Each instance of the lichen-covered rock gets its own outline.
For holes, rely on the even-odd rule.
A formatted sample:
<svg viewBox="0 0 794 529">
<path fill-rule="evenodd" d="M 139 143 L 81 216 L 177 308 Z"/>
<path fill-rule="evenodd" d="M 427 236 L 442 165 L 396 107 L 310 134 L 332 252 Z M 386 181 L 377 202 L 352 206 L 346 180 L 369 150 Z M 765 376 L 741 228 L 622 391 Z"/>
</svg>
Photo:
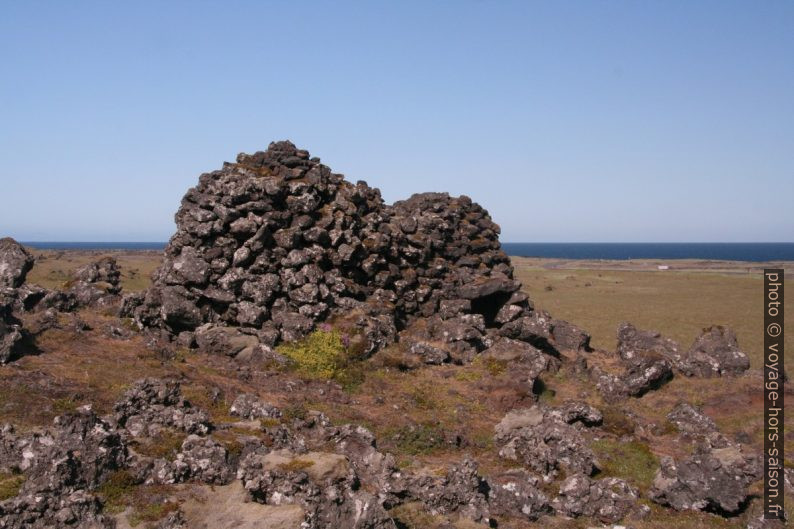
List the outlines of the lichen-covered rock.
<svg viewBox="0 0 794 529">
<path fill-rule="evenodd" d="M 296 504 L 302 506 L 305 514 L 304 527 L 312 529 L 318 529 L 330 527 L 348 527 L 352 529 L 394 529 L 395 525 L 375 496 L 358 488 L 358 481 L 355 472 L 344 455 L 324 452 L 295 453 L 290 450 L 276 450 L 263 455 L 253 453 L 243 459 L 237 475 L 254 501 L 270 505 L 285 505 Z"/>
<path fill-rule="evenodd" d="M 260 341 L 257 336 L 243 333 L 239 329 L 235 328 L 210 324 L 206 324 L 195 330 L 195 341 L 199 350 L 206 353 L 235 357 L 239 355 L 253 354 L 254 350 L 260 346 Z"/>
<path fill-rule="evenodd" d="M 651 330 L 640 330 L 630 323 L 623 322 L 618 326 L 617 335 L 618 342 L 617 347 L 617 351 L 621 358 L 625 360 L 631 360 L 637 356 L 649 353 L 655 353 L 664 357 L 670 361 L 677 364 L 681 361 L 682 357 L 681 346 L 676 342 L 663 336 L 659 332 Z"/>
<path fill-rule="evenodd" d="M 27 274 L 33 266 L 35 260 L 26 249 L 12 238 L 6 237 L 0 240 L 0 288 L 19 288 L 24 282 Z"/>
<path fill-rule="evenodd" d="M 436 514 L 448 515 L 453 513 L 476 522 L 489 523 L 490 515 L 486 492 L 486 482 L 478 473 L 478 465 L 474 460 L 466 458 L 460 464 L 452 466 L 444 476 L 414 476 L 409 479 L 409 487 L 410 495 L 423 503 L 431 513 Z"/>
<path fill-rule="evenodd" d="M 702 334 L 697 338 L 679 367 L 681 372 L 689 376 L 712 377 L 725 375 L 732 376 L 740 375 L 750 367 L 749 357 L 739 349 L 735 333 L 729 328 L 721 326 L 713 326 L 703 330 Z"/>
<path fill-rule="evenodd" d="M 490 511 L 496 517 L 524 518 L 531 521 L 535 521 L 540 517 L 552 512 L 548 498 L 540 489 L 542 484 L 540 480 L 523 469 L 512 469 L 496 476 L 489 477 L 487 481 L 489 489 L 488 496 Z"/>
<path fill-rule="evenodd" d="M 629 323 L 620 323 L 617 332 L 618 342 L 617 351 L 618 355 L 617 362 L 623 372 L 607 371 L 596 365 L 589 369 L 600 393 L 609 401 L 615 401 L 627 397 L 640 397 L 649 391 L 656 390 L 673 378 L 673 362 L 681 362 L 681 357 L 678 346 L 675 342 L 663 337 L 658 332 L 639 330 Z"/>
<path fill-rule="evenodd" d="M 553 500 L 552 505 L 558 513 L 572 517 L 586 516 L 595 518 L 604 523 L 614 523 L 619 521 L 632 511 L 637 508 L 638 492 L 623 480 L 616 478 L 607 478 L 596 480 L 584 475 L 578 474 L 567 477 L 560 486 L 558 497 Z"/>
<path fill-rule="evenodd" d="M 180 451 L 173 461 L 159 459 L 153 462 L 152 467 L 149 473 L 151 477 L 148 481 L 169 484 L 196 481 L 207 484 L 220 485 L 229 483 L 235 476 L 236 468 L 227 449 L 214 439 L 191 434 L 184 441 Z"/>
<path fill-rule="evenodd" d="M 204 411 L 194 408 L 181 395 L 180 386 L 177 381 L 146 378 L 137 381 L 114 406 L 114 419 L 119 428 L 125 428 L 132 436 L 154 436 L 165 427 L 177 428 L 187 433 L 202 434 L 208 433 L 212 427 L 208 416 Z"/>
<path fill-rule="evenodd" d="M 24 480 L 17 496 L 0 503 L 0 527 L 19 528 L 113 527 L 110 521 L 100 514 L 102 505 L 89 491 L 99 485 L 113 472 L 122 468 L 126 463 L 128 453 L 121 437 L 110 424 L 97 417 L 89 407 L 83 407 L 73 413 L 56 417 L 51 434 L 18 446 L 23 448 L 22 458 L 27 469 Z"/>
<path fill-rule="evenodd" d="M 572 351 L 588 351 L 590 348 L 590 335 L 585 331 L 572 323 L 562 320 L 555 319 L 551 321 L 550 332 L 552 338 L 557 349 Z"/>
<path fill-rule="evenodd" d="M 12 323 L 12 318 L 5 321 L 0 317 L 0 364 L 5 364 L 16 359 L 24 354 L 24 346 L 26 334 L 25 330 L 20 324 Z"/>
<path fill-rule="evenodd" d="M 74 274 L 74 280 L 68 291 L 75 299 L 79 306 L 98 306 L 109 305 L 119 300 L 118 296 L 121 292 L 120 270 L 114 257 L 104 257 L 77 269 Z"/>
<path fill-rule="evenodd" d="M 749 495 L 748 486 L 762 476 L 762 463 L 759 457 L 753 454 L 748 454 L 741 446 L 729 442 L 721 435 L 712 435 L 704 441 L 697 443 L 694 454 L 678 462 L 670 457 L 662 457 L 660 470 L 656 474 L 650 494 L 653 501 L 677 510 L 705 510 L 725 514 L 737 513 L 743 507 Z"/>
<path fill-rule="evenodd" d="M 704 436 L 712 432 L 717 432 L 717 427 L 713 420 L 707 416 L 700 410 L 685 402 L 679 402 L 667 416 L 668 420 L 675 425 L 680 432 L 693 436 Z"/>
<path fill-rule="evenodd" d="M 557 475 L 560 467 L 568 473 L 579 473 L 590 476 L 596 468 L 594 455 L 588 446 L 582 430 L 588 424 L 594 424 L 600 421 L 600 413 L 584 404 L 555 409 L 538 404 L 530 408 L 509 411 L 495 429 L 495 440 L 500 446 L 499 455 L 504 458 L 518 461 L 526 467 L 538 473 L 548 481 Z"/>
<path fill-rule="evenodd" d="M 250 420 L 269 418 L 279 418 L 282 414 L 278 408 L 270 404 L 265 402 L 253 395 L 244 393 L 239 395 L 230 406 L 230 414 Z"/>
</svg>

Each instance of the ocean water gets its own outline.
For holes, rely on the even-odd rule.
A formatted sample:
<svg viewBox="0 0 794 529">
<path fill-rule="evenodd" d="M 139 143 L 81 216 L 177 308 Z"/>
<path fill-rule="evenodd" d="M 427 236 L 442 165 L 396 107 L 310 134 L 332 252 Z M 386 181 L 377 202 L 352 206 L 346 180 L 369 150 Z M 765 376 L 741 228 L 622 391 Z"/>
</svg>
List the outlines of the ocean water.
<svg viewBox="0 0 794 529">
<path fill-rule="evenodd" d="M 571 259 L 600 259 L 617 260 L 640 259 L 693 259 L 751 261 L 757 262 L 787 260 L 794 261 L 794 243 L 501 243 L 507 255 L 517 256 Z M 164 250 L 166 242 L 24 242 L 25 245 L 38 249 L 64 250 Z"/>
<path fill-rule="evenodd" d="M 640 259 L 690 259 L 752 261 L 757 262 L 787 260 L 794 260 L 794 243 L 502 243 L 503 250 L 509 255 L 516 256 L 573 259 L 598 259 L 617 260 Z"/>
</svg>

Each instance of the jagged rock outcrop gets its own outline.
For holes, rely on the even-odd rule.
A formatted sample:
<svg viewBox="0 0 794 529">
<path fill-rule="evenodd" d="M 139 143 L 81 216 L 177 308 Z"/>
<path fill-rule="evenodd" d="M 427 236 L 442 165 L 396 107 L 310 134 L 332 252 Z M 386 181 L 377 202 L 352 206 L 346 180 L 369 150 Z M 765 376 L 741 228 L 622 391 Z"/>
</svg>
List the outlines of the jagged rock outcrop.
<svg viewBox="0 0 794 529">
<path fill-rule="evenodd" d="M 541 490 L 542 480 L 521 468 L 516 468 L 495 476 L 488 478 L 488 495 L 490 510 L 495 516 L 522 518 L 533 521 L 552 512 L 549 500 Z"/>
<path fill-rule="evenodd" d="M 578 473 L 589 476 L 597 469 L 595 459 L 582 432 L 584 428 L 600 423 L 602 419 L 599 411 L 583 403 L 569 403 L 559 408 L 552 408 L 539 404 L 527 409 L 519 409 L 508 412 L 496 427 L 495 441 L 500 445 L 499 455 L 504 458 L 517 461 L 542 476 L 547 481 L 552 480 L 562 468 L 567 474 Z"/>
<path fill-rule="evenodd" d="M 278 408 L 261 400 L 253 395 L 244 393 L 239 395 L 234 401 L 230 408 L 230 414 L 238 416 L 248 420 L 263 419 L 274 419 L 279 418 L 283 415 Z"/>
<path fill-rule="evenodd" d="M 358 487 L 356 475 L 347 458 L 340 454 L 324 452 L 296 453 L 286 449 L 271 451 L 264 455 L 250 454 L 241 463 L 238 475 L 254 501 L 272 505 L 299 504 L 305 511 L 304 526 L 308 528 L 347 527 L 354 529 L 392 529 L 397 527 L 374 496 Z"/>
<path fill-rule="evenodd" d="M 640 397 L 649 391 L 657 389 L 673 378 L 673 364 L 671 359 L 680 357 L 678 344 L 654 331 L 637 330 L 632 324 L 623 322 L 619 325 L 617 331 L 617 371 L 603 369 L 595 364 L 590 370 L 591 377 L 606 400 L 614 401 L 627 397 Z"/>
<path fill-rule="evenodd" d="M 205 411 L 191 407 L 189 402 L 182 397 L 178 381 L 147 378 L 138 381 L 124 393 L 120 401 L 115 404 L 113 418 L 117 426 L 124 429 L 133 436 L 155 436 L 166 427 L 178 429 L 189 434 L 206 434 L 213 428 Z"/>
<path fill-rule="evenodd" d="M 722 326 L 712 326 L 704 329 L 688 351 L 684 351 L 679 344 L 655 331 L 641 330 L 628 323 L 623 322 L 618 328 L 618 344 L 617 351 L 622 359 L 629 362 L 640 356 L 659 355 L 666 359 L 676 371 L 687 376 L 710 377 L 726 375 L 731 376 L 740 375 L 749 368 L 749 357 L 739 349 L 735 333 L 729 328 Z"/>
<path fill-rule="evenodd" d="M 513 277 L 513 270 L 498 241 L 499 228 L 484 209 L 466 197 L 452 197 L 443 193 L 423 193 L 389 206 L 383 203 L 379 191 L 363 182 L 352 184 L 289 142 L 275 142 L 265 152 L 238 155 L 237 161 L 200 177 L 198 185 L 187 192 L 176 215 L 177 231 L 166 248 L 164 263 L 155 274 L 153 286 L 143 294 L 127 296 L 121 313 L 135 318 L 144 327 L 162 329 L 185 343 L 193 340 L 181 337 L 207 324 L 243 329 L 242 335 L 255 336 L 265 345 L 295 340 L 309 333 L 319 321 L 332 319 L 364 337 L 363 354 L 369 354 L 397 339 L 397 333 L 421 317 L 427 320 L 406 336 L 415 352 L 431 363 L 470 360 L 473 355 L 491 346 L 500 329 L 509 324 L 515 329 L 502 334 L 526 341 L 537 337 L 520 319 L 533 316 L 530 302 Z M 587 338 L 580 330 L 558 321 L 553 335 L 568 348 L 587 347 Z"/>
<path fill-rule="evenodd" d="M 19 322 L 11 317 L 9 308 L 3 306 L 0 299 L 0 364 L 5 364 L 23 355 L 26 335 L 26 331 Z"/>
<path fill-rule="evenodd" d="M 735 333 L 729 328 L 721 326 L 713 326 L 703 330 L 702 334 L 693 343 L 679 369 L 684 374 L 690 376 L 710 377 L 726 375 L 731 376 L 741 375 L 751 366 L 747 355 L 739 349 Z"/>
<path fill-rule="evenodd" d="M 24 354 L 25 342 L 28 335 L 21 322 L 12 314 L 16 307 L 18 294 L 17 290 L 24 282 L 28 271 L 32 268 L 34 260 L 24 247 L 11 238 L 1 238 L 0 243 L 0 364 L 4 364 L 15 359 Z"/>
<path fill-rule="evenodd" d="M 151 462 L 151 468 L 147 469 L 148 477 L 147 482 L 169 484 L 193 481 L 215 485 L 223 485 L 228 483 L 234 478 L 235 470 L 231 456 L 225 446 L 211 438 L 191 434 L 183 442 L 180 450 L 172 462 L 161 458 Z"/>
<path fill-rule="evenodd" d="M 488 523 L 490 518 L 487 494 L 488 486 L 484 479 L 479 475 L 477 463 L 471 459 L 466 458 L 459 464 L 451 466 L 445 476 L 416 476 L 411 478 L 409 488 L 411 495 L 423 503 L 431 513 L 444 515 L 455 514 L 474 521 Z"/>
<path fill-rule="evenodd" d="M 679 402 L 667 416 L 667 419 L 682 433 L 690 436 L 699 437 L 717 431 L 717 427 L 713 420 L 702 412 L 701 410 L 686 402 Z"/>
<path fill-rule="evenodd" d="M 121 272 L 114 257 L 103 257 L 76 270 L 74 274 L 74 279 L 68 290 L 67 294 L 73 296 L 77 305 L 82 306 L 90 306 L 94 305 L 103 306 L 115 303 L 122 289 L 120 280 Z"/>
<path fill-rule="evenodd" d="M 595 480 L 585 475 L 578 474 L 567 477 L 562 483 L 559 490 L 559 496 L 551 503 L 558 513 L 571 517 L 587 516 L 595 518 L 604 523 L 612 523 L 620 521 L 632 511 L 637 509 L 638 491 L 619 478 L 607 478 Z"/>
<path fill-rule="evenodd" d="M 697 445 L 695 454 L 680 461 L 667 457 L 662 458 L 661 467 L 654 480 L 650 495 L 655 502 L 680 510 L 704 510 L 725 514 L 737 513 L 743 506 L 748 498 L 748 486 L 761 477 L 762 465 L 758 457 L 747 453 L 738 445 L 724 443 L 714 446 L 709 443 Z"/>
<path fill-rule="evenodd" d="M 24 447 L 22 459 L 28 458 L 26 475 L 17 496 L 0 503 L 0 527 L 36 529 L 78 527 L 97 528 L 114 527 L 111 520 L 101 513 L 101 503 L 91 492 L 113 472 L 126 465 L 127 449 L 121 437 L 110 424 L 96 416 L 89 407 L 83 407 L 73 413 L 57 417 L 51 434 L 19 442 L 19 448 Z"/>
<path fill-rule="evenodd" d="M 686 403 L 679 403 L 668 415 L 668 419 L 681 431 L 684 438 L 694 441 L 694 451 L 692 455 L 679 460 L 663 456 L 650 493 L 650 498 L 657 503 L 679 510 L 701 510 L 731 515 L 739 512 L 744 506 L 749 497 L 748 485 L 761 478 L 763 467 L 762 458 L 739 444 L 732 442 L 718 431 L 713 421 L 699 410 Z"/>
<path fill-rule="evenodd" d="M 7 237 L 0 239 L 0 289 L 7 288 L 19 288 L 24 282 L 27 274 L 33 266 L 35 260 L 26 249 L 12 238 Z"/>
</svg>

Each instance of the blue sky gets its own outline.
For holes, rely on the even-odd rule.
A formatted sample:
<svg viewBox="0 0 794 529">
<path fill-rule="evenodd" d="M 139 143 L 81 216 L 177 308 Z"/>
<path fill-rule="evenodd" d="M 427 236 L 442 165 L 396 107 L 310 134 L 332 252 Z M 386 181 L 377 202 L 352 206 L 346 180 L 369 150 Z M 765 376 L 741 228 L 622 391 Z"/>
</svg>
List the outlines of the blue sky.
<svg viewBox="0 0 794 529">
<path fill-rule="evenodd" d="M 504 241 L 792 241 L 794 221 L 794 2 L 661 1 L 603 2 L 398 1 L 346 2 L 231 2 L 3 2 L 0 23 L 0 234 L 27 240 L 166 240 L 174 231 L 173 216 L 185 191 L 204 173 L 243 153 L 264 149 L 271 140 L 290 139 L 354 181 L 362 179 L 379 188 L 388 202 L 428 190 L 470 195 L 501 224 Z"/>
</svg>

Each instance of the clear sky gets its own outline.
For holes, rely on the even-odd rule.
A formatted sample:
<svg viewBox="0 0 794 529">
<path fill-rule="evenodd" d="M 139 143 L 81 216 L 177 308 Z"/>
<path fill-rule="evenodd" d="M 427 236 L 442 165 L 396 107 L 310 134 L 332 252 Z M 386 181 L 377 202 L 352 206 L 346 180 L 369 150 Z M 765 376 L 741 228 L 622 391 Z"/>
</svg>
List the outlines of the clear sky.
<svg viewBox="0 0 794 529">
<path fill-rule="evenodd" d="M 244 152 L 263 150 L 271 140 L 290 139 L 353 181 L 362 179 L 379 188 L 389 203 L 421 190 L 467 194 L 487 208 L 502 228 L 503 241 L 793 241 L 794 227 L 794 2 L 588 1 L 491 1 L 247 2 L 233 1 L 75 2 L 3 1 L 0 21 L 0 234 L 30 241 L 164 241 L 174 232 L 173 216 L 185 191 L 204 173 Z"/>
</svg>

